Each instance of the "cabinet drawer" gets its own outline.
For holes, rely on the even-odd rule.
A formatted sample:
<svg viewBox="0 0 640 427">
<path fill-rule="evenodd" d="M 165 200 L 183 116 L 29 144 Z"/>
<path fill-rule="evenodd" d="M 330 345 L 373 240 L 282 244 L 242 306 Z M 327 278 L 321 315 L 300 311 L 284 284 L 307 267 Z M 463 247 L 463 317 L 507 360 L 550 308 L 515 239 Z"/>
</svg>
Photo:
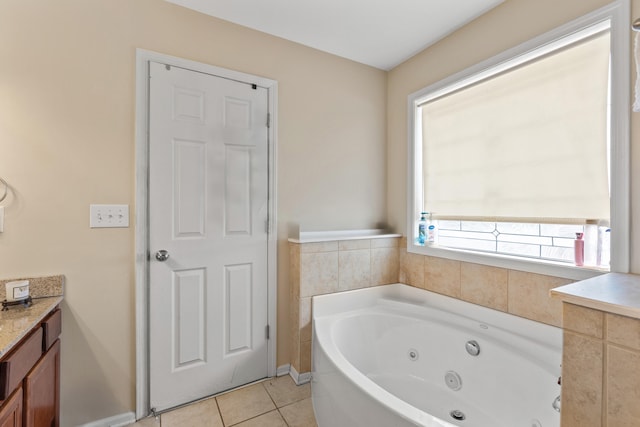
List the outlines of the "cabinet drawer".
<svg viewBox="0 0 640 427">
<path fill-rule="evenodd" d="M 11 393 L 22 381 L 25 376 L 32 368 L 42 354 L 43 332 L 42 328 L 38 328 L 0 362 L 0 400 L 6 399 Z"/>
<path fill-rule="evenodd" d="M 56 340 L 57 340 L 61 333 L 61 310 L 56 308 L 47 318 L 42 321 L 43 333 L 43 352 L 46 352 Z"/>
</svg>

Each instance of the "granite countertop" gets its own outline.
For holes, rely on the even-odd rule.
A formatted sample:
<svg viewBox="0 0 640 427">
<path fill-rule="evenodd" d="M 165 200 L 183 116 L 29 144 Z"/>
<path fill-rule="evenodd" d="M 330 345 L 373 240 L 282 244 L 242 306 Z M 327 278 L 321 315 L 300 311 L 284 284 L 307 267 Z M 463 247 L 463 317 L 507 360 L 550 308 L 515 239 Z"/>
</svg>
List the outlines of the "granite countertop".
<svg viewBox="0 0 640 427">
<path fill-rule="evenodd" d="M 0 311 L 0 357 L 4 356 L 8 352 L 49 314 L 54 309 L 62 302 L 63 296 L 64 276 L 47 276 L 49 277 L 16 279 L 6 280 L 0 280 L 0 301 L 5 300 L 5 283 L 14 280 L 22 280 L 26 279 L 30 281 L 30 294 L 33 299 L 33 303 L 31 307 L 26 307 L 22 305 L 10 306 L 7 311 Z"/>
<path fill-rule="evenodd" d="M 7 353 L 23 338 L 35 327 L 57 306 L 62 302 L 63 296 L 56 296 L 54 297 L 46 297 L 34 299 L 32 307 L 16 306 L 11 306 L 8 311 L 0 311 L 0 357 Z"/>
<path fill-rule="evenodd" d="M 550 295 L 565 302 L 619 315 L 640 319 L 640 275 L 616 273 L 609 273 L 600 276 L 552 289 Z"/>
</svg>

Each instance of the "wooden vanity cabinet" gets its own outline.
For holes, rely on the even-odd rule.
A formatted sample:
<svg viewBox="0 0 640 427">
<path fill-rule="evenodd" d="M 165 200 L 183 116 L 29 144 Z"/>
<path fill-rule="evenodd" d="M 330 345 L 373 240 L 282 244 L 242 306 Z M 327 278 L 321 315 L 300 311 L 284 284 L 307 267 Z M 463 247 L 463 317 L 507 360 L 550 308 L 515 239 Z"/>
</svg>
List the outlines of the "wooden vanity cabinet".
<svg viewBox="0 0 640 427">
<path fill-rule="evenodd" d="M 25 378 L 23 383 L 24 391 L 24 416 L 25 426 L 41 426 L 51 427 L 59 425 L 59 401 L 60 357 L 60 341 L 56 340 L 52 346 L 44 355 Z"/>
<path fill-rule="evenodd" d="M 59 427 L 60 377 L 60 352 L 61 314 L 60 309 L 55 309 L 5 356 L 0 361 L 0 400 L 0 427 Z M 4 397 L 10 394 L 9 398 Z"/>
<path fill-rule="evenodd" d="M 22 387 L 19 387 L 3 404 L 0 410 L 0 427 L 21 427 L 23 418 L 23 392 Z"/>
</svg>

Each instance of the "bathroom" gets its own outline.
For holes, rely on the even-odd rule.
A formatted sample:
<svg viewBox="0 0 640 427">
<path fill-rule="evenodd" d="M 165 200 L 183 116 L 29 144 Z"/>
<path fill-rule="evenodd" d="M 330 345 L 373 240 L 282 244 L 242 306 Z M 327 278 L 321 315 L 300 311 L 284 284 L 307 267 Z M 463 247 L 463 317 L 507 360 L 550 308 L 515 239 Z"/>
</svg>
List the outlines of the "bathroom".
<svg viewBox="0 0 640 427">
<path fill-rule="evenodd" d="M 0 4 L 0 177 L 7 181 L 12 191 L 5 203 L 4 230 L 0 235 L 0 279 L 65 275 L 61 369 L 61 426 L 76 426 L 136 411 L 136 274 L 134 213 L 136 204 L 135 95 L 136 48 L 140 48 L 272 79 L 278 81 L 277 234 L 277 367 L 292 364 L 289 241 L 291 229 L 301 225 L 317 230 L 374 229 L 382 225 L 400 234 L 407 234 L 407 97 L 415 91 L 610 3 L 605 0 L 530 1 L 509 0 L 407 61 L 386 72 L 205 15 L 159 0 L 36 1 L 4 0 Z M 636 220 L 640 202 L 633 183 L 639 182 L 640 149 L 640 118 L 630 113 L 631 212 L 629 272 L 640 273 L 640 229 Z M 131 210 L 130 228 L 89 229 L 88 220 L 89 204 L 128 204 Z M 640 16 L 640 0 L 631 0 L 631 19 Z M 635 76 L 635 66 L 631 60 L 628 77 Z M 400 246 L 397 261 L 406 256 Z M 398 280 L 402 280 L 403 269 L 397 268 Z M 537 283 L 543 289 L 557 284 Z"/>
</svg>

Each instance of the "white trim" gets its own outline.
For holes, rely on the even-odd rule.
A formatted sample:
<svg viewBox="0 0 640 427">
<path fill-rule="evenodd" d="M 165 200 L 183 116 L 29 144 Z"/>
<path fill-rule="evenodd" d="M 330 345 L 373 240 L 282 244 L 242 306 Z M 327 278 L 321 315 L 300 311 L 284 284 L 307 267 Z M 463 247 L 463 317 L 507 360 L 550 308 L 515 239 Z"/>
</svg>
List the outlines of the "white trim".
<svg viewBox="0 0 640 427">
<path fill-rule="evenodd" d="M 290 364 L 286 364 L 278 367 L 276 373 L 276 377 L 280 377 L 282 376 L 289 375 L 290 374 L 291 366 Z"/>
<path fill-rule="evenodd" d="M 298 237 L 292 237 L 288 239 L 289 242 L 301 244 L 306 243 L 334 241 L 355 240 L 389 238 L 393 238 L 402 237 L 402 235 L 388 232 L 388 231 L 381 229 L 360 229 L 356 230 L 344 230 L 328 231 L 306 232 L 299 232 Z"/>
<path fill-rule="evenodd" d="M 611 235 L 611 272 L 622 273 L 628 273 L 630 268 L 630 232 L 631 228 L 630 217 L 630 112 L 631 106 L 630 89 L 630 48 L 629 33 L 630 13 L 630 0 L 618 0 L 608 7 L 612 18 L 611 34 L 612 52 L 612 67 L 611 142 L 611 162 L 617 166 L 611 173 L 611 198 L 612 202 L 611 217 L 612 230 Z"/>
<path fill-rule="evenodd" d="M 134 412 L 129 412 L 98 420 L 88 423 L 82 425 L 79 427 L 123 427 L 136 422 L 136 418 Z"/>
<path fill-rule="evenodd" d="M 611 19 L 612 89 L 611 124 L 612 132 L 611 162 L 616 165 L 611 176 L 611 222 L 613 229 L 611 239 L 611 271 L 625 273 L 629 271 L 630 231 L 630 183 L 629 112 L 630 108 L 629 63 L 629 39 L 630 5 L 629 0 L 617 0 L 608 5 L 535 38 L 415 92 L 408 96 L 408 150 L 406 233 L 407 237 L 407 248 L 409 252 L 445 258 L 580 280 L 599 275 L 602 271 L 578 268 L 557 263 L 460 250 L 418 246 L 413 243 L 415 216 L 421 210 L 419 197 L 421 180 L 415 178 L 421 171 L 419 144 L 415 143 L 414 136 L 421 123 L 416 106 L 423 102 L 427 95 L 476 74 L 484 72 L 489 68 L 504 63 L 512 58 L 525 55 L 539 46 L 547 45 L 567 35 L 607 19 Z"/>
<path fill-rule="evenodd" d="M 149 334 L 148 301 L 148 169 L 148 117 L 147 113 L 148 95 L 148 62 L 152 61 L 197 71 L 239 81 L 253 83 L 268 90 L 268 105 L 271 121 L 268 131 L 269 155 L 269 190 L 268 210 L 269 220 L 268 257 L 268 322 L 270 326 L 270 338 L 268 342 L 268 376 L 276 375 L 277 329 L 277 174 L 277 130 L 278 120 L 277 111 L 278 83 L 273 80 L 142 49 L 136 49 L 136 117 L 135 121 L 136 147 L 136 211 L 135 216 L 136 262 L 136 415 L 138 419 L 148 416 L 150 408 L 148 344 Z"/>
<path fill-rule="evenodd" d="M 312 376 L 311 372 L 302 373 L 298 373 L 296 369 L 292 366 L 291 366 L 289 374 L 293 380 L 296 384 L 297 385 L 302 385 L 307 383 L 311 381 L 312 377 Z"/>
</svg>

